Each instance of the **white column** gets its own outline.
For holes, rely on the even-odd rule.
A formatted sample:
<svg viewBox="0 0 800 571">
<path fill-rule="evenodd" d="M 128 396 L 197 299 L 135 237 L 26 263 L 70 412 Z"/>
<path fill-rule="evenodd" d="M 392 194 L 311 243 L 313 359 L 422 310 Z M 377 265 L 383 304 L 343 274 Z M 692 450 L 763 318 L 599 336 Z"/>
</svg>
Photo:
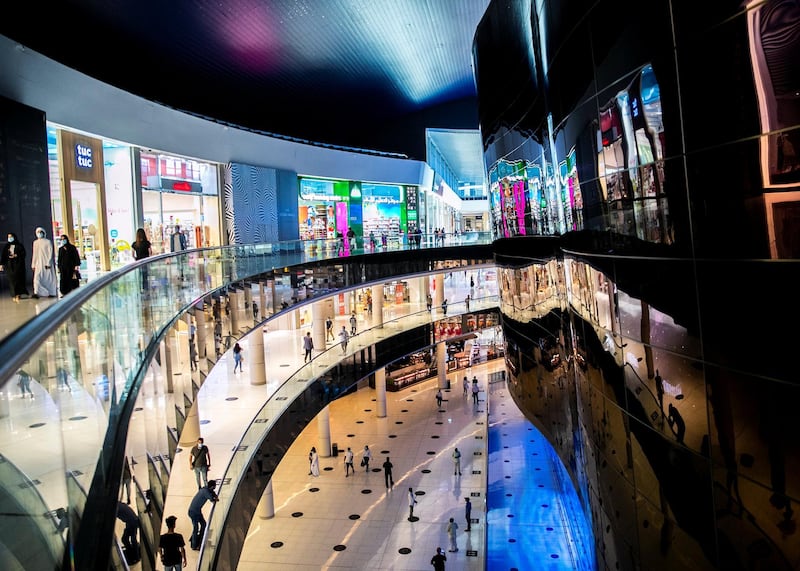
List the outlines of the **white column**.
<svg viewBox="0 0 800 571">
<path fill-rule="evenodd" d="M 183 429 L 179 438 L 179 444 L 184 447 L 189 446 L 193 446 L 194 444 L 200 436 L 200 428 L 199 419 L 198 402 L 196 399 L 191 408 L 187 411 Z"/>
<path fill-rule="evenodd" d="M 329 406 L 327 406 L 317 415 L 318 429 L 318 444 L 317 449 L 320 457 L 331 457 L 331 451 L 330 420 L 330 413 Z"/>
<path fill-rule="evenodd" d="M 240 323 L 239 314 L 241 299 L 240 293 L 236 289 L 231 289 L 228 294 L 230 305 L 230 323 L 231 333 L 235 334 L 239 332 Z"/>
<path fill-rule="evenodd" d="M 444 294 L 444 274 L 440 273 L 435 275 L 434 279 L 435 283 L 435 290 L 433 298 L 433 303 L 434 307 L 440 307 L 442 303 L 446 296 Z"/>
<path fill-rule="evenodd" d="M 437 369 L 438 388 L 447 388 L 446 361 L 446 351 L 447 347 L 445 342 L 441 342 L 436 347 Z"/>
<path fill-rule="evenodd" d="M 196 331 L 196 338 L 198 357 L 199 361 L 204 364 L 205 358 L 207 354 L 207 350 L 206 346 L 207 340 L 207 321 L 205 312 L 196 308 L 193 312 L 195 317 Z"/>
<path fill-rule="evenodd" d="M 325 303 L 323 301 L 319 301 L 312 304 L 312 326 L 311 331 L 313 344 L 316 351 L 321 351 L 325 349 L 326 345 L 326 341 L 325 337 L 326 333 L 325 327 L 326 313 Z"/>
<path fill-rule="evenodd" d="M 387 415 L 386 381 L 386 375 L 385 368 L 381 368 L 375 372 L 376 399 L 377 407 L 377 418 L 385 418 Z"/>
<path fill-rule="evenodd" d="M 242 323 L 249 324 L 252 317 L 252 306 L 253 298 L 252 283 L 246 283 L 244 290 L 244 297 L 245 307 L 243 307 L 243 316 Z"/>
<path fill-rule="evenodd" d="M 172 331 L 171 329 L 160 343 L 160 350 L 162 374 L 165 380 L 166 388 L 166 393 L 174 393 L 174 387 L 172 375 L 173 366 L 172 365 L 172 352 L 170 349 L 170 336 Z"/>
<path fill-rule="evenodd" d="M 383 290 L 384 292 L 383 284 L 379 284 L 378 286 L 372 288 L 373 293 L 372 298 L 372 308 L 373 312 L 372 317 L 372 323 L 373 327 L 382 327 L 384 322 L 383 315 Z"/>
<path fill-rule="evenodd" d="M 248 359 L 249 363 L 243 363 L 248 366 L 250 377 L 250 385 L 266 385 L 266 373 L 264 343 L 264 334 L 260 328 L 256 328 L 247 338 L 249 342 Z"/>
<path fill-rule="evenodd" d="M 268 519 L 274 517 L 274 499 L 271 479 L 270 479 L 261 497 L 257 506 L 256 515 L 261 519 Z"/>
<path fill-rule="evenodd" d="M 417 302 L 418 302 L 424 305 L 427 300 L 427 296 L 430 292 L 430 276 L 426 275 L 419 278 L 419 286 L 417 289 Z"/>
</svg>

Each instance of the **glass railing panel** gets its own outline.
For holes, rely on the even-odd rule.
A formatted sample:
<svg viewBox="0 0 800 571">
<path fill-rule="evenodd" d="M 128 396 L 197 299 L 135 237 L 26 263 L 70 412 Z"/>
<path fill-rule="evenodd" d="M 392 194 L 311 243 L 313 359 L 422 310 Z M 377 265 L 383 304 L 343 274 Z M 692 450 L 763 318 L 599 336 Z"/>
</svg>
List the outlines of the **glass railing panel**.
<svg viewBox="0 0 800 571">
<path fill-rule="evenodd" d="M 94 489 L 113 490 L 118 485 L 123 443 L 134 404 L 165 330 L 187 309 L 212 291 L 273 270 L 337 256 L 344 261 L 352 255 L 371 253 L 362 244 L 337 254 L 338 240 L 315 245 L 304 242 L 235 246 L 198 250 L 151 258 L 100 277 L 75 291 L 4 339 L 0 346 L 0 436 L 3 453 L 27 479 L 35 482 L 45 506 L 37 514 L 63 509 L 72 523 L 71 538 L 87 545 L 75 546 L 77 557 L 108 547 L 91 544 L 105 534 L 96 526 L 108 526 L 108 498 L 95 498 Z M 29 375 L 33 398 L 22 399 L 17 383 L 19 369 Z M 260 319 L 265 319 L 281 306 L 271 300 L 261 308 Z M 193 386 L 190 381 L 180 387 L 180 396 L 193 399 Z M 492 243 L 490 234 L 478 235 L 473 243 Z M 231 335 L 239 336 L 254 325 L 252 320 Z M 213 334 L 206 337 L 206 349 L 214 346 Z M 155 391 L 152 398 L 158 403 L 167 401 Z M 84 490 L 88 490 L 89 502 L 95 501 L 90 514 Z M 417 246 L 399 245 L 396 249 L 412 249 Z M 81 535 L 79 523 L 90 528 Z M 70 495 L 68 489 L 80 491 Z"/>
</svg>

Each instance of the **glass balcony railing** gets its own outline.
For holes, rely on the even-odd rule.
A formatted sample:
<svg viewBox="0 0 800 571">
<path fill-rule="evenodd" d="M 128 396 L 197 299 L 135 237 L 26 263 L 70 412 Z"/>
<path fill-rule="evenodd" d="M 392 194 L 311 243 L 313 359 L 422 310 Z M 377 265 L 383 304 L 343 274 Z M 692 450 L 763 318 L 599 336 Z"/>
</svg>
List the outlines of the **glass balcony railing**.
<svg viewBox="0 0 800 571">
<path fill-rule="evenodd" d="M 0 526 L 9 533 L 24 533 L 24 540 L 8 542 L 25 568 L 60 568 L 68 554 L 82 566 L 92 567 L 97 552 L 110 550 L 117 490 L 120 482 L 128 422 L 145 376 L 165 333 L 190 308 L 209 293 L 277 269 L 333 258 L 347 264 L 350 257 L 386 250 L 361 241 L 340 249 L 340 240 L 301 241 L 204 249 L 154 257 L 107 274 L 76 290 L 5 338 L 0 345 L 0 465 L 5 476 L 0 487 L 8 506 L 0 512 Z M 460 235 L 461 244 L 491 244 L 490 234 Z M 437 244 L 424 242 L 418 247 L 459 245 L 454 237 Z M 260 319 L 265 320 L 283 308 L 262 307 Z M 392 250 L 416 249 L 418 245 L 398 244 Z M 364 271 L 349 281 L 363 280 Z"/>
<path fill-rule="evenodd" d="M 225 560 L 224 568 L 235 568 L 238 562 L 240 538 L 247 533 L 247 529 L 230 530 L 226 519 L 235 512 L 236 527 L 248 519 L 243 516 L 244 506 L 254 506 L 267 481 L 258 482 L 251 478 L 248 484 L 255 492 L 240 487 L 247 476 L 258 472 L 254 468 L 259 451 L 268 448 L 265 444 L 271 432 L 279 429 L 284 414 L 292 407 L 301 408 L 305 417 L 312 418 L 326 405 L 347 391 L 360 378 L 339 370 L 332 374 L 348 358 L 391 338 L 393 343 L 398 335 L 437 322 L 426 309 L 400 317 L 363 331 L 350 338 L 344 350 L 340 344 L 333 345 L 317 355 L 291 375 L 270 395 L 263 406 L 250 422 L 237 445 L 221 479 L 223 486 L 217 489 L 219 501 L 214 504 L 209 520 L 198 569 L 214 569 L 221 559 Z M 479 313 L 499 306 L 500 299 L 497 294 L 471 300 L 468 313 Z M 406 350 L 398 353 L 418 351 L 432 342 L 444 341 L 431 334 L 435 338 L 418 336 Z M 272 442 L 270 446 L 270 463 L 279 464 L 283 448 L 280 443 Z M 451 318 L 468 311 L 464 302 L 449 304 Z M 248 494 L 246 501 L 241 498 L 241 494 Z M 500 321 L 493 321 L 490 325 L 497 325 Z M 303 401 L 301 406 L 296 405 L 299 400 Z"/>
</svg>

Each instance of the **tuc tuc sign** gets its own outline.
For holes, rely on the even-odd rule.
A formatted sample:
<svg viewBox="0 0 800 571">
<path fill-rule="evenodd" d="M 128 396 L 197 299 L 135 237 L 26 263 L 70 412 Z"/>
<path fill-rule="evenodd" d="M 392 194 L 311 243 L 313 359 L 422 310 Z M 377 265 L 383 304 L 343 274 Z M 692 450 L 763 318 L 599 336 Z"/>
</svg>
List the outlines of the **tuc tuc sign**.
<svg viewBox="0 0 800 571">
<path fill-rule="evenodd" d="M 90 146 L 79 143 L 75 145 L 75 159 L 77 168 L 92 169 L 94 165 L 93 158 L 93 152 Z"/>
</svg>

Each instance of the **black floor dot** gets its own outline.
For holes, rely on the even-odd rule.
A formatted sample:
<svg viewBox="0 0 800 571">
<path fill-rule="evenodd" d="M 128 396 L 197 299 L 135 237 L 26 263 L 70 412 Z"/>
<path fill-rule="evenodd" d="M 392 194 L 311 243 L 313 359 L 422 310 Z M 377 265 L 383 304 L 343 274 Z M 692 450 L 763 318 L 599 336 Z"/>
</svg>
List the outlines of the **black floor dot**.
<svg viewBox="0 0 800 571">
<path fill-rule="evenodd" d="M 541 507 L 545 508 L 549 508 L 549 505 L 547 504 L 542 504 Z"/>
<path fill-rule="evenodd" d="M 362 424 L 365 422 L 362 420 L 360 420 L 355 422 L 358 424 Z"/>
<path fill-rule="evenodd" d="M 333 467 L 327 467 L 323 468 L 323 471 L 332 471 L 333 469 Z"/>
<path fill-rule="evenodd" d="M 511 479 L 511 476 L 507 475 L 503 478 L 507 479 Z"/>
<path fill-rule="evenodd" d="M 364 409 L 364 412 L 371 412 L 372 409 Z"/>
<path fill-rule="evenodd" d="M 76 421 L 83 420 L 87 418 L 87 416 L 79 415 L 78 416 L 74 416 L 69 418 L 70 421 Z"/>
<path fill-rule="evenodd" d="M 423 496 L 427 493 L 424 491 L 419 491 L 419 490 L 415 492 L 416 497 L 417 496 Z"/>
<path fill-rule="evenodd" d="M 510 543 L 515 543 L 516 541 L 517 540 L 513 538 L 509 538 L 508 541 Z"/>
<path fill-rule="evenodd" d="M 507 459 L 503 461 L 505 462 L 503 463 L 508 463 L 511 461 Z"/>
<path fill-rule="evenodd" d="M 47 423 L 43 423 L 39 422 L 41 423 L 36 423 L 29 425 L 29 428 L 36 428 L 44 426 Z"/>
<path fill-rule="evenodd" d="M 370 471 L 375 473 L 376 472 L 382 472 L 382 468 L 371 468 L 371 470 Z"/>
<path fill-rule="evenodd" d="M 208 424 L 212 421 L 210 420 L 206 419 L 204 420 L 200 420 L 199 424 L 200 423 L 202 425 Z"/>
<path fill-rule="evenodd" d="M 343 551 L 347 548 L 345 547 L 347 546 L 341 544 L 334 546 L 333 550 L 334 549 L 336 551 Z"/>
<path fill-rule="evenodd" d="M 445 424 L 441 421 L 436 421 L 435 423 L 436 425 L 440 425 Z"/>
<path fill-rule="evenodd" d="M 386 455 L 390 454 L 390 450 L 381 450 L 380 453 L 382 454 L 386 454 Z"/>
<path fill-rule="evenodd" d="M 410 554 L 412 550 L 409 548 L 403 547 L 405 548 L 400 548 L 398 551 L 398 553 L 405 555 Z"/>
<path fill-rule="evenodd" d="M 398 425 L 402 425 L 403 423 L 403 421 L 395 421 L 395 424 Z"/>
<path fill-rule="evenodd" d="M 228 397 L 224 399 L 227 401 L 234 401 L 238 400 L 238 397 Z"/>
<path fill-rule="evenodd" d="M 419 521 L 419 518 L 415 516 L 412 516 L 408 518 L 408 521 L 413 522 Z"/>
<path fill-rule="evenodd" d="M 284 545 L 283 542 L 279 541 L 275 541 L 270 544 L 270 547 L 276 549 L 281 547 Z"/>
<path fill-rule="evenodd" d="M 397 437 L 397 435 L 391 434 L 393 435 L 389 435 L 388 438 L 393 439 Z"/>
<path fill-rule="evenodd" d="M 504 449 L 508 449 L 510 447 L 508 446 L 503 446 Z"/>
<path fill-rule="evenodd" d="M 292 515 L 292 517 L 297 518 L 301 517 L 304 515 L 303 512 L 294 512 L 290 515 Z"/>
<path fill-rule="evenodd" d="M 320 489 L 316 487 L 313 487 L 308 490 L 313 493 L 314 493 L 319 491 Z"/>
<path fill-rule="evenodd" d="M 539 488 L 543 488 L 546 487 L 542 484 L 539 484 L 538 486 Z"/>
<path fill-rule="evenodd" d="M 403 413 L 405 413 L 409 412 L 408 409 L 404 409 L 400 411 Z"/>
<path fill-rule="evenodd" d="M 551 527 L 547 527 L 546 530 L 547 531 L 552 531 L 555 529 Z"/>
<path fill-rule="evenodd" d="M 432 435 L 431 438 L 434 439 L 438 439 L 441 437 L 438 435 Z"/>
<path fill-rule="evenodd" d="M 288 367 L 291 365 L 287 364 L 281 364 L 280 367 Z"/>
<path fill-rule="evenodd" d="M 554 559 L 558 559 L 559 557 L 559 555 L 557 554 L 551 554 L 550 557 Z"/>
<path fill-rule="evenodd" d="M 372 490 L 370 489 L 364 489 L 360 491 L 362 492 L 361 493 L 366 495 L 367 494 L 371 494 L 372 492 Z"/>
<path fill-rule="evenodd" d="M 348 439 L 349 438 L 352 438 L 356 436 L 355 434 L 347 434 Z"/>
<path fill-rule="evenodd" d="M 425 454 L 430 455 L 434 455 L 437 453 L 434 451 L 429 451 Z"/>
<path fill-rule="evenodd" d="M 508 519 L 509 518 L 513 518 L 515 517 L 514 514 L 507 514 Z"/>
<path fill-rule="evenodd" d="M 407 399 L 406 402 L 413 402 L 413 399 Z"/>
<path fill-rule="evenodd" d="M 424 469 L 420 471 L 425 474 L 431 473 L 431 470 L 429 469 Z"/>
<path fill-rule="evenodd" d="M 360 519 L 360 515 L 356 514 L 351 514 L 349 517 L 350 520 L 356 520 Z"/>
<path fill-rule="evenodd" d="M 509 493 L 504 494 L 507 496 L 505 497 L 512 497 L 512 495 L 513 494 Z"/>
<path fill-rule="evenodd" d="M 135 407 L 134 410 L 135 412 L 142 411 L 143 409 L 143 407 Z"/>
</svg>

